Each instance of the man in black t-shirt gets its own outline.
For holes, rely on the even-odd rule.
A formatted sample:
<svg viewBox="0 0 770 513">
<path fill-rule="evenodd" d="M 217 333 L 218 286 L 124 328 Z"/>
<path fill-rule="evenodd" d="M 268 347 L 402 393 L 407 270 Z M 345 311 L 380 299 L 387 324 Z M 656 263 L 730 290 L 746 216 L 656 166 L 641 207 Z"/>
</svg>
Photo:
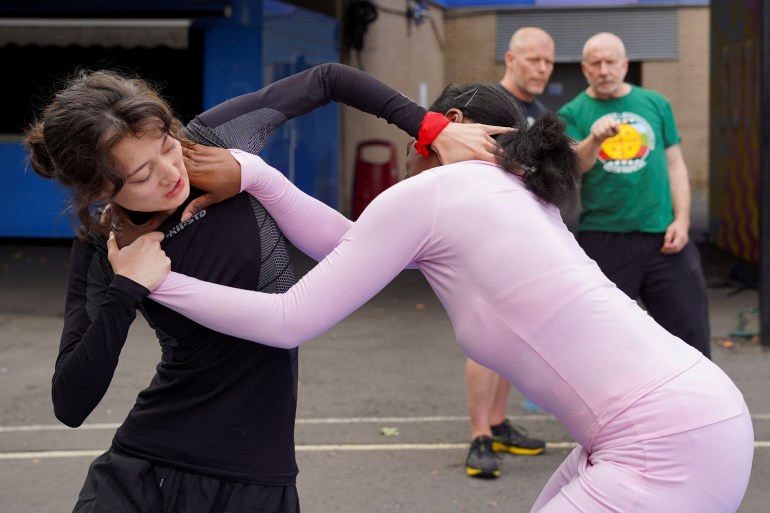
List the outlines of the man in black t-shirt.
<svg viewBox="0 0 770 513">
<path fill-rule="evenodd" d="M 511 38 L 508 50 L 505 55 L 506 72 L 497 87 L 517 100 L 521 106 L 530 127 L 545 112 L 546 108 L 537 98 L 545 90 L 553 70 L 555 50 L 553 40 L 549 34 L 541 29 L 534 27 L 524 27 L 517 30 Z"/>
<path fill-rule="evenodd" d="M 465 466 L 467 474 L 472 477 L 497 478 L 500 474 L 494 452 L 505 452 L 521 455 L 534 455 L 543 452 L 545 444 L 542 440 L 528 438 L 525 430 L 512 426 L 506 417 L 506 407 L 510 389 L 510 384 L 494 372 L 468 359 L 466 366 L 466 387 L 472 432 L 472 440 Z M 497 87 L 508 94 L 519 103 L 530 126 L 545 113 L 546 107 L 536 98 L 545 90 L 553 70 L 555 50 L 553 39 L 548 33 L 538 27 L 521 27 L 512 36 L 505 56 L 506 72 Z"/>
</svg>

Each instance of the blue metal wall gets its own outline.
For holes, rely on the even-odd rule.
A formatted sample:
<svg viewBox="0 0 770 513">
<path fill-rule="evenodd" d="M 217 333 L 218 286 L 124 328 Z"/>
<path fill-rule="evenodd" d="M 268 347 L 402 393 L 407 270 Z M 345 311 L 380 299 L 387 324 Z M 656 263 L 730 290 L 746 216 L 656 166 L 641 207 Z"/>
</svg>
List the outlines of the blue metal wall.
<svg viewBox="0 0 770 513">
<path fill-rule="evenodd" d="M 72 225 L 67 216 L 63 214 L 65 206 L 66 192 L 54 182 L 37 176 L 31 169 L 25 169 L 26 155 L 21 142 L 0 142 L 0 237 L 67 238 L 73 235 Z"/>
<path fill-rule="evenodd" d="M 273 136 L 261 154 L 266 161 L 281 171 L 302 190 L 337 209 L 339 194 L 339 105 L 331 104 L 284 124 Z M 338 23 L 335 19 L 279 2 L 266 0 L 264 4 L 262 37 L 264 46 L 263 57 L 263 77 L 265 84 L 304 70 L 321 63 L 339 61 Z"/>
<path fill-rule="evenodd" d="M 204 107 L 208 108 L 228 98 L 258 89 L 263 85 L 322 63 L 339 61 L 339 29 L 337 19 L 274 0 L 235 0 L 232 18 L 222 18 L 205 24 Z M 339 108 L 335 105 L 329 105 L 287 123 L 273 135 L 261 155 L 268 163 L 280 170 L 302 190 L 336 209 L 338 203 L 339 151 Z"/>
</svg>

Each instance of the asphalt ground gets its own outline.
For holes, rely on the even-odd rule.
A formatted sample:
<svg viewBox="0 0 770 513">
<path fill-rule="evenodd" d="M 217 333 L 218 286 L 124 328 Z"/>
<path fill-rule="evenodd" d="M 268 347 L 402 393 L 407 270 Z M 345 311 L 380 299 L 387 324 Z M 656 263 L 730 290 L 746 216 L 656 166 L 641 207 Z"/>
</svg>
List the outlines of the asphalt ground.
<svg viewBox="0 0 770 513">
<path fill-rule="evenodd" d="M 533 457 L 505 455 L 500 461 L 502 477 L 491 481 L 467 478 L 463 469 L 469 434 L 464 384 L 464 357 L 455 342 L 451 328 L 443 309 L 418 271 L 404 271 L 390 286 L 343 322 L 300 349 L 300 386 L 296 436 L 299 470 L 298 487 L 303 511 L 310 513 L 385 512 L 400 511 L 434 513 L 494 511 L 527 512 L 549 476 L 575 444 L 558 422 L 513 392 L 509 409 L 512 420 L 548 442 L 546 453 Z M 50 513 L 71 511 L 91 460 L 107 448 L 115 429 L 131 406 L 137 393 L 148 384 L 160 354 L 155 337 L 140 317 L 133 326 L 110 390 L 84 426 L 74 430 L 61 425 L 53 416 L 50 400 L 50 383 L 60 335 L 69 248 L 67 242 L 0 241 L 0 511 L 7 513 Z M 758 306 L 758 290 L 751 288 L 751 272 L 714 247 L 704 245 L 701 250 L 709 284 L 714 359 L 742 389 L 753 415 L 756 445 L 753 474 L 740 513 L 766 513 L 770 506 L 770 353 L 750 334 L 759 326 L 752 309 Z M 299 260 L 300 271 L 311 263 Z"/>
</svg>

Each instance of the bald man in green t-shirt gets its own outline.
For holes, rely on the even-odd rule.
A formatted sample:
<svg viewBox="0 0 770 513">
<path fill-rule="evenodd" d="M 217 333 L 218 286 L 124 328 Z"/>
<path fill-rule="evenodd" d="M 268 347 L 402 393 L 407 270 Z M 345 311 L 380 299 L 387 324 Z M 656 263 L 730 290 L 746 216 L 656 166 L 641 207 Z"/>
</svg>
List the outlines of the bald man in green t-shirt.
<svg viewBox="0 0 770 513">
<path fill-rule="evenodd" d="M 617 35 L 605 32 L 594 35 L 584 44 L 582 70 L 590 86 L 560 109 L 559 113 L 567 125 L 567 133 L 578 142 L 577 150 L 582 162 L 581 210 L 578 228 L 578 241 L 589 256 L 597 262 L 604 273 L 630 297 L 641 300 L 650 315 L 670 332 L 710 357 L 708 308 L 705 281 L 697 248 L 689 239 L 691 197 L 688 174 L 680 146 L 680 139 L 669 102 L 661 94 L 624 82 L 629 63 L 623 42 Z"/>
</svg>

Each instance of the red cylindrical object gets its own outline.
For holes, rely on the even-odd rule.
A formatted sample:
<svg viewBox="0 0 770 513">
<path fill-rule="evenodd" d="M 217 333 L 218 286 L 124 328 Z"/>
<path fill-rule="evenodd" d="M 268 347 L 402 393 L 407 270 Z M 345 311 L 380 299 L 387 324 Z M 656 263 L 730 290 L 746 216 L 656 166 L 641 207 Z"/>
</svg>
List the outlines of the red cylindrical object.
<svg viewBox="0 0 770 513">
<path fill-rule="evenodd" d="M 358 144 L 356 152 L 354 180 L 353 184 L 352 217 L 355 221 L 371 201 L 384 190 L 398 182 L 398 169 L 395 144 L 391 141 L 379 139 L 370 139 Z M 378 152 L 382 154 L 384 149 L 386 158 L 378 163 L 366 158 L 365 153 Z"/>
</svg>

